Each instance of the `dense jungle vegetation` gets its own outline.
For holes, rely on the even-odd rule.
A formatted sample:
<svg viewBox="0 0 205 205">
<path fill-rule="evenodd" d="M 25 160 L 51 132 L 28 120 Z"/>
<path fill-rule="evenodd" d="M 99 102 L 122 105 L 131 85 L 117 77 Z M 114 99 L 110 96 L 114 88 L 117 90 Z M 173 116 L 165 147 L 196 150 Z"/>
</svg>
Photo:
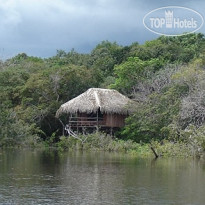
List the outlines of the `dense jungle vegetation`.
<svg viewBox="0 0 205 205">
<path fill-rule="evenodd" d="M 73 98 L 92 87 L 109 88 L 113 88 L 136 101 L 136 106 L 133 114 L 126 119 L 126 125 L 117 135 L 118 139 L 128 140 L 137 143 L 147 143 L 155 141 L 162 143 L 164 140 L 174 143 L 181 142 L 192 145 L 192 148 L 199 152 L 205 150 L 205 38 L 203 34 L 198 33 L 174 37 L 168 37 L 162 36 L 152 41 L 148 41 L 141 45 L 136 42 L 128 46 L 121 46 L 116 43 L 104 41 L 99 44 L 88 54 L 83 54 L 76 52 L 73 48 L 69 53 L 62 50 L 57 50 L 57 54 L 53 57 L 45 59 L 29 56 L 23 53 L 5 61 L 0 61 L 0 146 L 13 146 L 17 145 L 28 146 L 34 146 L 39 143 L 46 142 L 51 144 L 60 143 L 62 134 L 62 124 L 55 116 L 56 110 L 65 102 Z"/>
</svg>

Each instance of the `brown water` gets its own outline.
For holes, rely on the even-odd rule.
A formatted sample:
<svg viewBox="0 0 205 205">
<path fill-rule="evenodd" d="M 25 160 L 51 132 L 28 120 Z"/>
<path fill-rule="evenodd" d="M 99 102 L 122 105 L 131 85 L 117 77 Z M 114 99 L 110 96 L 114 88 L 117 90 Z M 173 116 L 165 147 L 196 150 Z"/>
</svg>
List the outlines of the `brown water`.
<svg viewBox="0 0 205 205">
<path fill-rule="evenodd" d="M 205 165 L 202 161 L 179 159 L 160 159 L 156 160 L 148 159 L 130 158 L 124 155 L 105 153 L 71 152 L 61 153 L 54 151 L 8 150 L 6 151 L 0 151 L 0 204 L 7 205 L 20 204 L 45 204 L 54 205 L 58 204 L 95 205 L 99 204 L 120 205 L 142 204 L 147 205 L 151 204 L 160 205 L 184 204 L 205 205 Z"/>
</svg>

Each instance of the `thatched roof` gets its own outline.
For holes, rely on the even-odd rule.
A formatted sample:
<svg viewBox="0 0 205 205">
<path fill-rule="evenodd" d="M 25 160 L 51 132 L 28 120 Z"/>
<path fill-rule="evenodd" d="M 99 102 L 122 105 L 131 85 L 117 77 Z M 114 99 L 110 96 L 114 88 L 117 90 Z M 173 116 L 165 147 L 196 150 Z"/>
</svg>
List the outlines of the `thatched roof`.
<svg viewBox="0 0 205 205">
<path fill-rule="evenodd" d="M 133 102 L 128 98 L 117 91 L 112 89 L 111 89 L 90 88 L 85 92 L 73 99 L 67 102 L 60 107 L 57 112 L 56 115 L 58 118 L 62 113 L 73 114 L 78 112 L 83 113 L 88 113 L 97 112 L 98 108 L 103 113 L 109 113 L 128 114 L 129 112 L 129 104 Z"/>
</svg>

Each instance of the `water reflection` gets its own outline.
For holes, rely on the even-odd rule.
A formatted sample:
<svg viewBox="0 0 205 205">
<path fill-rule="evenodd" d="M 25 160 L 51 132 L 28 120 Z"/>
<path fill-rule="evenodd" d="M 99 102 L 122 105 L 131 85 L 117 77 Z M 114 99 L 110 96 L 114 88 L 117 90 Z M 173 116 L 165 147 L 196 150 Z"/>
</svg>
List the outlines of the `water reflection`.
<svg viewBox="0 0 205 205">
<path fill-rule="evenodd" d="M 82 204 L 164 204 L 204 204 L 205 198 L 204 194 L 205 184 L 204 182 L 205 176 L 204 168 L 205 164 L 199 161 L 180 159 L 157 159 L 159 160 L 131 158 L 124 155 L 107 153 L 72 152 L 62 153 L 52 150 L 47 151 L 37 150 L 7 150 L 5 151 L 0 151 L 0 204 Z"/>
</svg>

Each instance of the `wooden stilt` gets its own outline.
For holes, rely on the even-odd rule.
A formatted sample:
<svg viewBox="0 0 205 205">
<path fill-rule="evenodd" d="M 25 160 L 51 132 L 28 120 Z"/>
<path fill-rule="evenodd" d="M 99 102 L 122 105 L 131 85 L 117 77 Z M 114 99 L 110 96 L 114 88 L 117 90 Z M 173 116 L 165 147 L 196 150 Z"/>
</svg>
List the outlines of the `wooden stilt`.
<svg viewBox="0 0 205 205">
<path fill-rule="evenodd" d="M 98 114 L 99 110 L 98 109 L 97 114 L 97 132 L 99 132 L 99 112 Z"/>
<path fill-rule="evenodd" d="M 111 127 L 110 130 L 110 135 L 113 136 L 113 127 Z"/>
</svg>

